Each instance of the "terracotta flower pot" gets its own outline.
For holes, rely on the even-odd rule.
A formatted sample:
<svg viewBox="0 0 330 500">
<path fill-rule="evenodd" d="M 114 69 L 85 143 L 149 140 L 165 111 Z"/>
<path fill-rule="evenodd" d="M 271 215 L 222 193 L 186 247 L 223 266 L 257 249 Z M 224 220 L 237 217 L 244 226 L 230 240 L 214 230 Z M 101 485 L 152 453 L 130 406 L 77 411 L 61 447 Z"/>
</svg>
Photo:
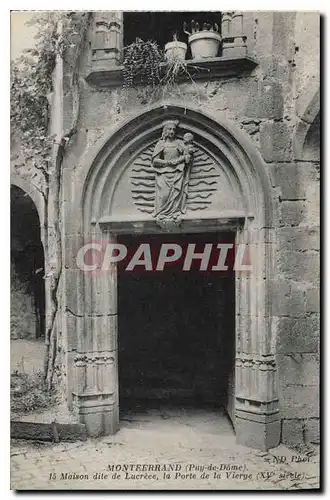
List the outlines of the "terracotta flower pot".
<svg viewBox="0 0 330 500">
<path fill-rule="evenodd" d="M 185 60 L 187 49 L 187 44 L 183 42 L 177 41 L 171 41 L 173 42 L 168 42 L 165 46 L 165 56 L 168 61 L 173 60 Z"/>
<path fill-rule="evenodd" d="M 219 33 L 212 31 L 204 30 L 190 35 L 188 40 L 190 45 L 191 50 L 193 59 L 204 58 L 212 58 L 217 56 L 219 49 L 221 41 L 221 37 Z"/>
</svg>

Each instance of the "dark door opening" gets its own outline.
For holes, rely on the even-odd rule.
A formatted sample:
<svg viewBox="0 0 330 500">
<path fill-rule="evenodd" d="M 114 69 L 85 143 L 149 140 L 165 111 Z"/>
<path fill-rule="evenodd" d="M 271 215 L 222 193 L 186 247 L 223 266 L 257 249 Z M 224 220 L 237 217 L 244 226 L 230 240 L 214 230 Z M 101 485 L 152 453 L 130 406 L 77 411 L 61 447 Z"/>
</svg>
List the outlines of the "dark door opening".
<svg viewBox="0 0 330 500">
<path fill-rule="evenodd" d="M 17 186 L 11 186 L 11 338 L 20 338 L 38 339 L 45 336 L 45 296 L 44 273 L 44 255 L 43 246 L 41 241 L 39 216 L 35 205 L 30 196 Z"/>
<path fill-rule="evenodd" d="M 227 407 L 229 377 L 233 371 L 235 351 L 235 281 L 233 272 L 225 273 L 210 271 L 198 271 L 200 261 L 196 261 L 196 268 L 189 271 L 182 271 L 179 265 L 174 265 L 161 272 L 147 272 L 141 268 L 131 272 L 125 270 L 125 266 L 118 266 L 118 305 L 119 387 L 120 407 L 121 411 L 145 408 L 158 408 L 162 405 L 181 407 L 214 408 Z M 196 251 L 202 251 L 206 243 L 212 243 L 215 249 L 218 242 L 234 243 L 234 233 L 206 234 L 124 236 L 119 238 L 119 242 L 126 245 L 130 249 L 135 249 L 142 243 L 149 243 L 153 249 L 158 243 L 175 242 L 185 248 L 188 243 L 196 243 Z"/>
</svg>

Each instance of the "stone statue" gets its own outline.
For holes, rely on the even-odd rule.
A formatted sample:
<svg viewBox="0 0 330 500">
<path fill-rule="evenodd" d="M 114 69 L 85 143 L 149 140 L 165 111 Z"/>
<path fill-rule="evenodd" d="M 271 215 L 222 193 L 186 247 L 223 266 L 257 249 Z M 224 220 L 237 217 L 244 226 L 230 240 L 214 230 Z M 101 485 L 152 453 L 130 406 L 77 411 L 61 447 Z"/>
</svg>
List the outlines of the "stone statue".
<svg viewBox="0 0 330 500">
<path fill-rule="evenodd" d="M 155 172 L 155 200 L 153 216 L 162 221 L 175 221 L 186 211 L 189 177 L 194 155 L 193 136 L 191 133 L 185 133 L 183 140 L 176 138 L 176 129 L 179 121 L 169 121 L 164 124 L 162 137 L 156 145 L 152 155 L 152 166 Z"/>
</svg>

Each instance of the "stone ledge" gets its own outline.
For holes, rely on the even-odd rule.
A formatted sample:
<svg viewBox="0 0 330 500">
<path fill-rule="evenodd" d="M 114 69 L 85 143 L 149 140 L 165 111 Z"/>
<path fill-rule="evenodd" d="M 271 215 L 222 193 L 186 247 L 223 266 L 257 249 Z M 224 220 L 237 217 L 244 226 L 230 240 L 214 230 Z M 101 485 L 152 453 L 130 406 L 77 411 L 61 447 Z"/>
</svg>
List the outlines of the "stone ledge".
<svg viewBox="0 0 330 500">
<path fill-rule="evenodd" d="M 55 422 L 49 423 L 22 421 L 11 421 L 11 439 L 25 439 L 60 442 L 61 441 L 75 441 L 79 440 L 86 441 L 87 437 L 86 426 L 80 423 L 72 424 L 68 424 Z"/>
<path fill-rule="evenodd" d="M 236 213 L 236 214 L 225 216 L 205 218 L 192 218 L 184 216 L 182 218 L 179 225 L 174 224 L 166 229 L 165 232 L 173 233 L 190 232 L 197 232 L 221 230 L 236 230 L 244 225 L 245 218 L 243 213 Z M 98 221 L 102 230 L 108 230 L 115 234 L 132 234 L 155 233 L 161 233 L 163 230 L 155 219 L 151 219 L 135 218 L 123 220 L 111 216 L 107 217 L 103 217 Z"/>
<path fill-rule="evenodd" d="M 236 76 L 247 70 L 252 71 L 258 64 L 256 60 L 248 56 L 238 56 L 236 57 L 219 57 L 207 59 L 198 59 L 185 61 L 189 74 L 183 74 L 178 81 L 190 81 L 189 75 L 197 80 L 217 79 L 230 76 Z M 116 87 L 123 84 L 123 66 L 108 67 L 93 69 L 86 75 L 85 79 L 89 84 L 101 87 Z M 166 63 L 162 63 L 161 72 L 164 73 Z"/>
</svg>

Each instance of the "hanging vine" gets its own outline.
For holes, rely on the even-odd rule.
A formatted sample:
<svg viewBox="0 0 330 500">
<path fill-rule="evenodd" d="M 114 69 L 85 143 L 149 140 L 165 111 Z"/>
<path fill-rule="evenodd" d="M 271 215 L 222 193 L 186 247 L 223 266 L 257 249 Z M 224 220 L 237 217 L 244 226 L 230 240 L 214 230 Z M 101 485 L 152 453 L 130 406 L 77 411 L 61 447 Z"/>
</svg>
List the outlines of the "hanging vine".
<svg viewBox="0 0 330 500">
<path fill-rule="evenodd" d="M 173 98 L 175 96 L 179 98 L 184 102 L 188 97 L 181 91 L 180 82 L 185 80 L 192 84 L 194 89 L 194 95 L 197 100 L 198 104 L 201 104 L 200 95 L 200 91 L 194 80 L 185 60 L 175 59 L 166 60 L 164 53 L 155 41 L 144 41 L 140 38 L 135 38 L 137 40 L 124 48 L 123 73 L 123 88 L 126 98 L 130 89 L 134 88 L 138 89 L 142 104 L 150 104 L 159 99 L 165 100 L 169 97 Z M 191 65 L 189 66 L 195 71 L 210 71 Z"/>
</svg>

